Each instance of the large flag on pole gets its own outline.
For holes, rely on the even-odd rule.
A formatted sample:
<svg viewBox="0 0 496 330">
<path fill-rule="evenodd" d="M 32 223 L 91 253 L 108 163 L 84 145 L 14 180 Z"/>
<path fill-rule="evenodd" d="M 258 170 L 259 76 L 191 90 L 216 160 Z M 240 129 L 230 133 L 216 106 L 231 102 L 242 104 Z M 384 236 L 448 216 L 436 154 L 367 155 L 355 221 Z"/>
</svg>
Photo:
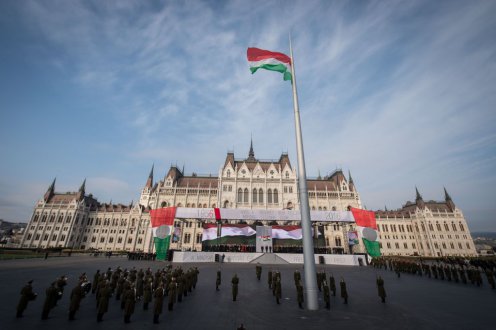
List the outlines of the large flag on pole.
<svg viewBox="0 0 496 330">
<path fill-rule="evenodd" d="M 169 207 L 165 208 L 155 209 L 150 211 L 151 221 L 155 246 L 156 256 L 156 260 L 165 260 L 170 243 L 171 239 L 171 235 L 175 232 L 173 228 L 175 215 L 176 211 L 176 207 Z"/>
<path fill-rule="evenodd" d="M 351 211 L 355 219 L 356 224 L 358 232 L 359 232 L 368 254 L 373 257 L 377 257 L 381 256 L 377 226 L 374 212 L 355 208 L 351 208 Z"/>
<path fill-rule="evenodd" d="M 268 70 L 280 72 L 283 74 L 283 80 L 292 80 L 291 69 L 291 59 L 286 55 L 282 53 L 259 49 L 260 48 L 247 48 L 247 56 L 252 74 L 261 68 Z"/>
</svg>

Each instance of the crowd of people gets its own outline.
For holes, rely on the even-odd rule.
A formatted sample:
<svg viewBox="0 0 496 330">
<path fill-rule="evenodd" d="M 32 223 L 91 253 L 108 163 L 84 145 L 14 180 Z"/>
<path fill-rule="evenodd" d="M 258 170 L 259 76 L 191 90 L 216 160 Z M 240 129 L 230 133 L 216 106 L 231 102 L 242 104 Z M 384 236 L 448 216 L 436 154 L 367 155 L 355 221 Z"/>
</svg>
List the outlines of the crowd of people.
<svg viewBox="0 0 496 330">
<path fill-rule="evenodd" d="M 254 245 L 240 244 L 218 244 L 216 245 L 206 245 L 202 247 L 202 251 L 209 252 L 256 252 L 256 246 Z"/>
<path fill-rule="evenodd" d="M 155 261 L 156 259 L 156 253 L 152 253 L 136 252 L 128 252 L 127 255 L 128 260 L 136 260 Z"/>
<path fill-rule="evenodd" d="M 136 307 L 136 304 L 142 301 L 144 310 L 148 310 L 150 304 L 153 303 L 153 323 L 159 323 L 159 317 L 162 313 L 164 301 L 168 301 L 168 310 L 172 312 L 175 302 L 181 303 L 195 288 L 198 280 L 199 270 L 195 267 L 184 270 L 179 266 L 174 268 L 170 265 L 164 268 L 158 269 L 155 273 L 149 268 L 145 270 L 133 268 L 129 270 L 118 268 L 114 270 L 110 268 L 103 272 L 97 270 L 93 277 L 93 282 L 89 282 L 85 273 L 81 274 L 70 294 L 70 302 L 68 318 L 70 321 L 75 320 L 75 316 L 80 307 L 81 300 L 91 294 L 95 297 L 97 311 L 96 318 L 97 322 L 102 322 L 104 314 L 108 312 L 110 305 L 110 299 L 113 295 L 116 301 L 120 301 L 120 308 L 123 312 L 124 322 L 129 323 Z M 63 295 L 64 288 L 67 284 L 67 278 L 65 274 L 52 283 L 46 290 L 46 295 L 41 316 L 42 321 L 48 319 L 50 311 L 57 306 L 57 303 Z M 36 299 L 37 295 L 33 290 L 31 279 L 21 290 L 21 297 L 17 307 L 17 317 L 21 318 L 30 301 Z"/>
</svg>

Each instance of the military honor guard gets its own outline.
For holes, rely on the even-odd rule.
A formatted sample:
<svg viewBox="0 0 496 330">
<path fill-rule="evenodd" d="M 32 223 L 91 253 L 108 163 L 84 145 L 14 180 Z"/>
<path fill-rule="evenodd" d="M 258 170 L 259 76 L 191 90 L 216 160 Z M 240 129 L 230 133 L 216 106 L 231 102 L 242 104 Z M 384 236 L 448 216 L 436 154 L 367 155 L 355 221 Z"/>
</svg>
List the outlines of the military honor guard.
<svg viewBox="0 0 496 330">
<path fill-rule="evenodd" d="M 24 310 L 26 309 L 29 302 L 30 301 L 35 300 L 37 296 L 37 294 L 33 292 L 33 290 L 32 286 L 33 280 L 31 280 L 27 282 L 27 283 L 21 290 L 20 295 L 21 293 L 21 297 L 18 303 L 17 308 L 17 312 L 16 317 L 20 319 L 23 315 Z"/>
<path fill-rule="evenodd" d="M 231 282 L 232 284 L 232 297 L 233 301 L 236 301 L 237 296 L 238 292 L 239 277 L 238 279 L 237 274 L 234 274 L 234 275 Z"/>
</svg>

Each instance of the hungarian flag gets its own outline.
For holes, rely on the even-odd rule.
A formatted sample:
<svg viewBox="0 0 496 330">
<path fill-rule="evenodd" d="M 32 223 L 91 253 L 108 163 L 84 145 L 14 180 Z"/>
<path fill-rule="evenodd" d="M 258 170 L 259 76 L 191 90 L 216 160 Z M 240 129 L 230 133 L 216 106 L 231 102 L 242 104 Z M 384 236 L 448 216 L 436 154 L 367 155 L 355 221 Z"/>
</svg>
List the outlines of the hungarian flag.
<svg viewBox="0 0 496 330">
<path fill-rule="evenodd" d="M 171 236 L 174 232 L 173 228 L 175 215 L 176 211 L 176 207 L 169 207 L 165 208 L 155 209 L 150 211 L 151 221 L 155 246 L 156 256 L 156 260 L 165 260 L 167 253 L 170 244 Z"/>
<path fill-rule="evenodd" d="M 381 256 L 380 248 L 379 243 L 379 238 L 375 216 L 375 212 L 355 208 L 351 208 L 351 211 L 355 220 L 357 227 L 357 231 L 359 232 L 368 254 L 373 257 L 377 257 Z"/>
<path fill-rule="evenodd" d="M 245 236 L 251 236 L 256 234 L 256 231 L 247 224 L 223 224 L 221 230 L 220 237 Z M 205 241 L 217 239 L 217 224 L 206 223 L 203 227 L 202 241 Z"/>
<path fill-rule="evenodd" d="M 292 80 L 291 69 L 291 59 L 286 55 L 282 53 L 269 51 L 256 48 L 247 48 L 247 56 L 252 74 L 261 68 L 268 70 L 280 72 L 283 74 L 283 80 Z"/>
<path fill-rule="evenodd" d="M 272 238 L 279 239 L 286 239 L 301 240 L 302 238 L 302 230 L 301 226 L 272 226 Z"/>
</svg>

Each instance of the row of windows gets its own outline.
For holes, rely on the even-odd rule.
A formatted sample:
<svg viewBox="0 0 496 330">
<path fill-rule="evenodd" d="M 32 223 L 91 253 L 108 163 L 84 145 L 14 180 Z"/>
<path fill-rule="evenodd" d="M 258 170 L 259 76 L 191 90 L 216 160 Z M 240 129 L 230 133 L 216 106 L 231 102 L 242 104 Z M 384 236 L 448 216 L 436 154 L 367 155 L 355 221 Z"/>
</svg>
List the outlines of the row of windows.
<svg viewBox="0 0 496 330">
<path fill-rule="evenodd" d="M 249 192 L 247 188 L 243 189 L 239 187 L 237 195 L 237 203 L 249 203 Z M 252 192 L 252 203 L 264 203 L 264 193 L 262 189 L 258 189 L 254 188 Z M 267 203 L 272 204 L 272 203 L 276 204 L 279 203 L 278 198 L 278 189 L 271 190 L 273 189 L 267 189 Z"/>
<path fill-rule="evenodd" d="M 34 215 L 33 222 L 39 222 L 37 221 L 44 222 L 43 223 L 47 221 L 48 216 L 47 214 L 43 214 L 40 220 L 40 218 L 39 214 L 38 213 Z M 58 224 L 59 223 L 63 222 L 64 216 L 63 214 L 60 214 L 57 219 Z M 49 219 L 50 224 L 51 223 L 55 222 L 55 216 L 56 215 L 52 214 Z M 71 214 L 67 214 L 66 221 L 66 223 L 69 223 L 71 219 Z"/>
<path fill-rule="evenodd" d="M 284 175 L 285 177 L 285 179 L 289 179 L 290 176 L 289 171 L 286 171 Z M 231 172 L 232 171 L 228 170 L 226 172 L 226 177 L 229 178 L 231 177 Z M 275 173 L 275 171 L 273 170 L 271 170 L 270 173 L 271 178 L 273 178 Z M 245 177 L 246 171 L 247 170 L 243 170 L 245 169 L 241 170 L 241 174 Z M 259 176 L 256 177 L 259 178 Z"/>
</svg>

